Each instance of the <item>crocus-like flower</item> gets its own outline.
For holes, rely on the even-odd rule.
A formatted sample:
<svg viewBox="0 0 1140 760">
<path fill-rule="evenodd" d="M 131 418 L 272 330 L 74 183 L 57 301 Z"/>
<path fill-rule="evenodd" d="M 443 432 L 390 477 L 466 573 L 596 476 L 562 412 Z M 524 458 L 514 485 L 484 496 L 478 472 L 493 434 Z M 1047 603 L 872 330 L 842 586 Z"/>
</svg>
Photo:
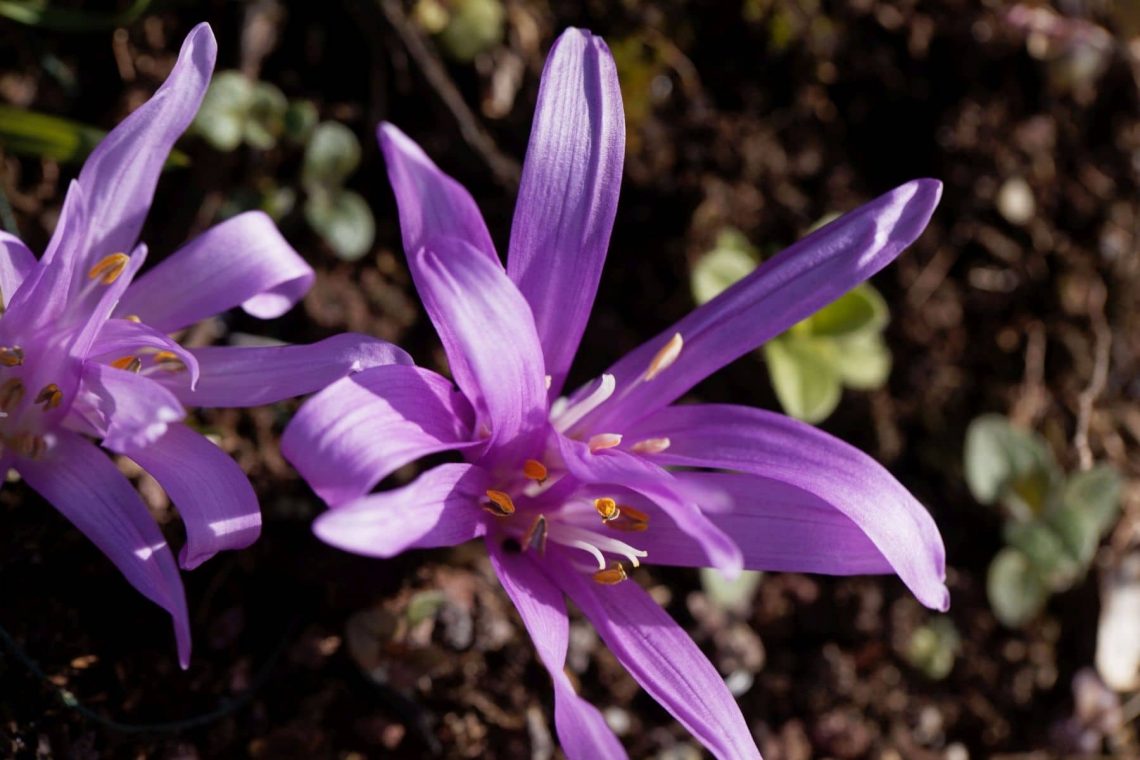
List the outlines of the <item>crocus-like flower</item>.
<svg viewBox="0 0 1140 760">
<path fill-rule="evenodd" d="M 397 200 L 404 243 L 416 287 L 445 347 L 455 383 L 421 367 L 392 365 L 369 369 L 333 384 L 307 402 L 284 433 L 283 452 L 331 508 L 317 519 L 314 530 L 325 542 L 361 554 L 387 558 L 410 548 L 448 546 L 482 536 L 494 567 L 554 680 L 556 728 L 568 757 L 617 758 L 625 753 L 597 710 L 577 696 L 564 670 L 568 640 L 567 595 L 574 601 L 634 678 L 719 758 L 758 757 L 750 729 L 719 674 L 685 633 L 629 575 L 642 563 L 716 567 L 730 575 L 741 568 L 842 574 L 895 572 L 928 607 L 947 608 L 942 540 L 926 510 L 872 458 L 806 424 L 770 412 L 726 404 L 671 404 L 694 384 L 822 307 L 887 264 L 922 232 L 941 194 L 938 181 L 909 182 L 809 236 L 615 364 L 609 371 L 565 399 L 559 395 L 593 302 L 616 210 L 624 150 L 624 122 L 615 65 L 603 41 L 583 31 L 569 30 L 557 41 L 545 68 L 504 270 L 472 197 L 394 126 L 383 124 L 378 132 Z M 460 451 L 464 463 L 441 464 L 398 490 L 369 493 L 383 478 L 411 460 L 445 450 Z"/>
<path fill-rule="evenodd" d="M 190 636 L 185 593 L 171 551 L 135 489 L 90 439 L 112 452 L 128 455 L 161 484 L 181 513 L 188 537 L 179 558 L 183 568 L 193 568 L 220 550 L 245 547 L 258 537 L 261 520 L 255 493 L 239 467 L 217 447 L 182 422 L 185 406 L 253 406 L 316 390 L 354 370 L 386 361 L 410 361 L 403 352 L 375 339 L 344 334 L 310 346 L 184 349 L 167 334 L 240 304 L 250 314 L 265 319 L 285 313 L 309 288 L 315 275 L 262 213 L 241 214 L 207 231 L 135 281 L 147 250 L 138 240 L 161 170 L 174 142 L 193 118 L 207 87 L 216 57 L 216 42 L 204 23 L 191 31 L 169 78 L 152 98 L 121 123 L 96 147 L 67 193 L 61 216 L 44 256 L 38 260 L 14 235 L 0 234 L 0 473 L 12 469 L 92 540 L 140 592 L 172 614 L 181 665 L 189 664 Z"/>
</svg>

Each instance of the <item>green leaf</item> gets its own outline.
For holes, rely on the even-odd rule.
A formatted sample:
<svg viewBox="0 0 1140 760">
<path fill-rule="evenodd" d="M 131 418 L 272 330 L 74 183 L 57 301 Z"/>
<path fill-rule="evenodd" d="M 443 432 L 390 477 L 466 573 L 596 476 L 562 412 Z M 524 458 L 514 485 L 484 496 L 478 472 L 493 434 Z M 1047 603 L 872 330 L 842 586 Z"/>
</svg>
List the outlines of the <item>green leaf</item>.
<svg viewBox="0 0 1140 760">
<path fill-rule="evenodd" d="M 349 128 L 338 122 L 330 121 L 318 124 L 314 130 L 306 148 L 302 170 L 302 184 L 311 192 L 319 188 L 329 190 L 341 186 L 344 182 L 357 168 L 361 159 L 361 146 L 356 136 Z"/>
<path fill-rule="evenodd" d="M 236 149 L 243 140 L 246 124 L 254 99 L 254 83 L 238 71 L 223 71 L 215 74 L 192 125 L 191 129 L 218 150 L 227 152 Z"/>
<path fill-rule="evenodd" d="M 1034 618 L 1043 609 L 1049 593 L 1042 579 L 1027 556 L 1018 549 L 1007 547 L 997 554 L 990 565 L 987 577 L 987 593 L 991 607 L 999 621 L 1010 627 L 1019 627 Z"/>
<path fill-rule="evenodd" d="M 1060 591 L 1068 588 L 1084 573 L 1085 565 L 1079 562 L 1076 556 L 1069 551 L 1062 537 L 1041 520 L 1025 523 L 1010 522 L 1005 525 L 1004 536 L 1007 544 L 1020 551 L 1035 567 L 1037 573 L 1051 591 Z"/>
<path fill-rule="evenodd" d="M 835 363 L 844 385 L 857 390 L 872 390 L 882 387 L 889 376 L 892 364 L 892 355 L 881 335 L 876 332 L 863 332 L 833 340 L 837 351 Z"/>
<path fill-rule="evenodd" d="M 964 456 L 965 478 L 974 498 L 984 504 L 993 504 L 1000 500 L 1015 511 L 1015 516 L 1026 519 L 1042 513 L 1047 503 L 1049 494 L 1059 475 L 1055 462 L 1043 441 L 1038 436 L 1015 429 L 1003 416 L 990 414 L 981 416 L 972 421 L 967 431 Z"/>
<path fill-rule="evenodd" d="M 726 227 L 720 231 L 713 249 L 701 256 L 694 267 L 691 277 L 691 288 L 695 302 L 700 305 L 710 301 L 734 283 L 751 273 L 756 268 L 758 261 L 758 253 L 740 231 L 730 227 Z"/>
<path fill-rule="evenodd" d="M 785 412 L 792 416 L 810 423 L 820 422 L 834 411 L 841 397 L 842 387 L 833 352 L 828 351 L 834 347 L 825 342 L 799 338 L 778 337 L 767 342 L 763 347 L 770 377 L 778 399 Z"/>
<path fill-rule="evenodd" d="M 281 90 L 272 84 L 258 81 L 254 85 L 243 132 L 244 140 L 250 147 L 261 150 L 268 150 L 274 147 L 278 138 L 285 131 L 285 118 L 288 107 L 288 102 Z"/>
<path fill-rule="evenodd" d="M 87 11 L 68 8 L 58 8 L 43 0 L 0 0 L 0 15 L 19 23 L 52 31 L 65 32 L 89 32 L 102 31 L 129 24 L 141 15 L 151 5 L 151 0 L 135 0 L 124 10 L 116 12 Z"/>
<path fill-rule="evenodd" d="M 889 319 L 889 310 L 882 296 L 869 285 L 863 284 L 848 292 L 806 319 L 812 335 L 833 337 L 848 336 L 863 331 L 881 331 Z"/>
<path fill-rule="evenodd" d="M 1059 507 L 1049 516 L 1049 520 L 1068 549 L 1084 569 L 1091 563 L 1101 538 L 1111 526 L 1119 513 L 1121 481 L 1117 472 L 1109 466 L 1104 465 L 1071 476 L 1063 488 Z"/>
<path fill-rule="evenodd" d="M 37 157 L 43 157 L 66 163 L 82 161 L 107 134 L 100 129 L 62 118 L 0 104 L 0 146 L 13 154 Z M 189 158 L 182 152 L 172 151 L 166 163 L 166 168 L 189 166 Z"/>
<path fill-rule="evenodd" d="M 304 215 L 309 224 L 325 241 L 342 260 L 357 260 L 371 249 L 375 233 L 375 222 L 371 211 L 365 200 L 354 191 L 338 190 L 332 193 L 319 192 L 310 196 L 304 205 Z"/>
<path fill-rule="evenodd" d="M 933 680 L 940 680 L 946 677 L 952 670 L 961 646 L 961 638 L 952 621 L 946 616 L 937 616 L 928 623 L 916 629 L 907 645 L 905 656 L 908 662 Z"/>
<path fill-rule="evenodd" d="M 447 24 L 437 38 L 440 44 L 454 59 L 465 62 L 472 60 L 475 56 L 496 46 L 502 41 L 504 31 L 505 11 L 501 0 L 453 0 L 449 5 L 451 13 Z"/>
<path fill-rule="evenodd" d="M 311 100 L 295 100 L 290 102 L 284 118 L 284 135 L 291 141 L 297 144 L 305 144 L 310 138 L 319 120 L 319 115 L 317 107 Z"/>
<path fill-rule="evenodd" d="M 712 604 L 720 609 L 736 613 L 743 614 L 751 607 L 752 601 L 763 577 L 763 572 L 746 570 L 733 580 L 727 580 L 718 570 L 711 568 L 701 568 L 699 574 L 702 588 Z"/>
</svg>

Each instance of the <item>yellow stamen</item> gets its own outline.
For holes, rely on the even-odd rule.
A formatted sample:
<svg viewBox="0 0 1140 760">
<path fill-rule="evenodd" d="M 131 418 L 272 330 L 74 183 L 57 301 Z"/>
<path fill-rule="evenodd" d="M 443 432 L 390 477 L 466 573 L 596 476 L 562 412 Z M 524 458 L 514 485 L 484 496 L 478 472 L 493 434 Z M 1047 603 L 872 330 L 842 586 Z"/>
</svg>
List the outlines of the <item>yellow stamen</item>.
<svg viewBox="0 0 1140 760">
<path fill-rule="evenodd" d="M 484 509 L 494 515 L 500 517 L 507 517 L 515 513 L 515 507 L 511 498 L 507 493 L 498 490 L 488 489 L 486 494 L 490 502 L 483 505 Z"/>
<path fill-rule="evenodd" d="M 132 314 L 123 318 L 127 320 L 134 323 L 141 323 L 141 319 L 138 315 Z"/>
<path fill-rule="evenodd" d="M 660 437 L 656 438 L 651 438 L 640 441 L 634 444 L 630 449 L 632 452 L 644 454 L 655 454 L 662 453 L 670 447 L 671 443 L 669 437 Z"/>
<path fill-rule="evenodd" d="M 594 505 L 597 512 L 604 522 L 608 522 L 618 517 L 620 513 L 619 507 L 614 499 L 607 497 L 603 497 L 594 499 Z"/>
<path fill-rule="evenodd" d="M 532 549 L 541 554 L 545 551 L 548 530 L 545 516 L 540 514 L 535 519 L 531 526 L 524 537 L 523 544 L 524 549 Z"/>
<path fill-rule="evenodd" d="M 683 346 L 683 339 L 681 333 L 675 333 L 669 341 L 657 352 L 642 378 L 647 381 L 651 380 L 674 363 L 679 356 Z"/>
<path fill-rule="evenodd" d="M 529 459 L 524 462 L 523 469 L 524 475 L 529 479 L 537 481 L 541 484 L 548 478 L 548 469 L 540 462 L 533 459 Z"/>
<path fill-rule="evenodd" d="M 43 404 L 45 412 L 59 407 L 63 399 L 63 395 L 61 390 L 57 384 L 51 383 L 44 387 L 36 397 L 34 403 L 39 404 Z"/>
<path fill-rule="evenodd" d="M 609 568 L 597 571 L 592 576 L 594 581 L 602 585 L 615 585 L 627 579 L 628 576 L 622 563 L 614 561 Z"/>
<path fill-rule="evenodd" d="M 22 365 L 24 361 L 24 352 L 22 348 L 18 346 L 6 347 L 0 347 L 0 364 L 7 367 L 12 367 Z"/>
<path fill-rule="evenodd" d="M 0 388 L 0 411 L 6 412 L 19 404 L 22 400 L 25 393 L 25 387 L 22 381 L 18 378 L 11 378 L 4 383 Z"/>
<path fill-rule="evenodd" d="M 109 365 L 114 368 L 136 373 L 141 370 L 142 362 L 139 357 L 129 355 L 118 358 Z"/>
<path fill-rule="evenodd" d="M 649 516 L 645 513 L 627 505 L 619 505 L 617 508 L 619 513 L 612 519 L 604 521 L 608 527 L 625 532 L 642 532 L 648 529 Z"/>
<path fill-rule="evenodd" d="M 9 439 L 10 444 L 17 454 L 26 458 L 35 459 L 39 459 L 46 452 L 46 442 L 43 436 L 39 435 L 35 435 L 25 431 L 16 434 Z"/>
<path fill-rule="evenodd" d="M 185 370 L 187 365 L 173 352 L 164 350 L 157 352 L 154 356 L 154 363 L 165 370 L 174 372 Z"/>
<path fill-rule="evenodd" d="M 598 451 L 619 446 L 622 440 L 622 436 L 618 434 L 605 433 L 592 436 L 588 441 L 588 447 L 591 453 L 597 453 Z"/>
<path fill-rule="evenodd" d="M 122 252 L 109 255 L 97 262 L 89 271 L 87 277 L 92 280 L 98 279 L 105 285 L 109 285 L 115 282 L 124 271 L 131 258 Z"/>
</svg>

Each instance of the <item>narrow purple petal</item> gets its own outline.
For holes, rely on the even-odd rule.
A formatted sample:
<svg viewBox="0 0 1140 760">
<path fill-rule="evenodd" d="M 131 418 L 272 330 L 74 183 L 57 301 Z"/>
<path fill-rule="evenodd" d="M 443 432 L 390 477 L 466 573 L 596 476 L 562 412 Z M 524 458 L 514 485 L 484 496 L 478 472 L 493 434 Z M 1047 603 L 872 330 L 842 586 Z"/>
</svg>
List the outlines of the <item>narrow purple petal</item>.
<svg viewBox="0 0 1140 760">
<path fill-rule="evenodd" d="M 88 217 L 84 191 L 76 181 L 72 181 L 65 196 L 63 207 L 47 250 L 37 266 L 29 273 L 19 290 L 10 296 L 4 322 L 16 320 L 25 325 L 43 325 L 59 317 L 66 307 L 79 251 L 84 244 Z M 4 327 L 0 321 L 0 331 Z"/>
<path fill-rule="evenodd" d="M 165 434 L 170 423 L 179 421 L 185 417 L 185 410 L 171 392 L 153 380 L 143 375 L 94 362 L 84 364 L 80 392 L 71 411 L 82 416 L 87 424 L 102 436 L 104 446 L 116 451 L 148 445 Z"/>
<path fill-rule="evenodd" d="M 547 374 L 552 376 L 551 394 L 557 395 L 576 351 L 593 303 L 605 259 L 618 202 L 625 146 L 625 125 L 619 81 L 612 56 L 604 42 L 583 29 L 566 29 L 551 49 L 544 70 L 511 231 L 508 273 L 530 304 L 543 347 Z"/>
<path fill-rule="evenodd" d="M 653 459 L 664 465 L 729 469 L 777 480 L 812 494 L 847 516 L 870 538 L 919 600 L 933 609 L 946 610 L 950 600 L 945 584 L 945 550 L 937 528 L 926 509 L 878 463 L 859 450 L 807 424 L 770 412 L 742 406 L 705 404 L 668 407 L 653 414 L 630 430 L 630 440 L 668 436 L 672 445 Z"/>
<path fill-rule="evenodd" d="M 597 709 L 578 696 L 564 670 L 569 638 L 569 622 L 562 592 L 547 577 L 543 569 L 527 555 L 504 551 L 494 539 L 487 541 L 489 555 L 497 576 L 519 613 L 534 643 L 540 658 L 552 677 L 555 689 L 555 723 L 563 751 L 570 760 L 614 759 L 627 757 L 624 749 Z"/>
<path fill-rule="evenodd" d="M 683 493 L 702 508 L 711 521 L 741 547 L 745 568 L 764 571 L 805 572 L 838 575 L 893 573 L 893 567 L 869 538 L 849 517 L 815 495 L 776 480 L 734 473 L 680 472 L 674 474 Z M 646 563 L 698 567 L 707 565 L 705 554 L 686 531 L 679 529 L 667 514 L 654 514 L 648 530 L 637 535 L 637 547 L 648 552 Z M 632 506 L 652 512 L 633 500 Z"/>
<path fill-rule="evenodd" d="M 718 758 L 761 758 L 758 749 L 739 708 L 720 675 L 682 628 L 637 584 L 630 581 L 602 587 L 579 573 L 568 570 L 555 579 L 590 620 L 607 646 L 641 686 Z"/>
<path fill-rule="evenodd" d="M 239 305 L 254 316 L 265 319 L 277 317 L 286 312 L 307 292 L 315 278 L 314 272 L 281 235 L 273 221 L 263 212 L 247 212 L 227 220 L 201 234 L 140 278 L 130 287 L 116 310 L 117 315 L 136 315 L 162 332 L 172 332 Z"/>
<path fill-rule="evenodd" d="M 672 402 L 705 377 L 822 308 L 887 265 L 923 232 L 941 196 L 941 182 L 924 179 L 909 182 L 814 232 L 759 267 L 754 272 L 620 360 L 609 371 L 617 381 L 617 397 L 602 406 L 583 423 L 584 430 L 614 427 L 615 421 L 633 419 Z M 679 333 L 684 345 L 675 361 L 650 380 L 643 379 L 655 356 Z"/>
<path fill-rule="evenodd" d="M 494 261 L 499 261 L 494 246 L 479 209 L 465 188 L 438 168 L 418 145 L 392 124 L 381 123 L 377 135 L 387 165 L 388 175 L 397 203 L 403 241 L 406 254 L 410 257 L 432 237 L 445 236 L 462 239 Z"/>
<path fill-rule="evenodd" d="M 318 538 L 335 547 L 361 555 L 384 558 L 395 556 L 408 549 L 452 546 L 483 535 L 485 515 L 479 505 L 490 482 L 489 475 L 477 466 L 465 464 L 444 464 L 426 472 L 406 487 L 368 496 L 325 512 L 316 519 L 313 528 Z"/>
<path fill-rule="evenodd" d="M 390 365 L 371 368 L 336 382 L 307 401 L 295 415 L 282 436 L 281 451 L 324 502 L 334 507 L 365 495 L 393 471 L 427 454 L 483 444 L 470 442 L 474 414 L 465 398 L 444 378 L 428 370 L 408 365 Z"/>
<path fill-rule="evenodd" d="M 561 456 L 569 472 L 584 484 L 609 484 L 630 489 L 649 499 L 668 515 L 680 530 L 686 533 L 704 555 L 702 565 L 715 567 L 731 577 L 739 573 L 743 565 L 741 550 L 735 541 L 712 521 L 697 504 L 688 499 L 672 474 L 643 458 L 615 449 L 607 449 L 592 453 L 585 444 L 558 435 Z"/>
<path fill-rule="evenodd" d="M 34 255 L 20 239 L 6 232 L 0 231 L 0 305 L 7 306 L 24 280 L 36 266 L 37 261 Z"/>
<path fill-rule="evenodd" d="M 176 373 L 155 376 L 187 406 L 216 408 L 256 406 L 314 392 L 343 377 L 370 367 L 393 363 L 412 364 L 411 360 L 405 352 L 389 343 L 360 334 L 344 333 L 313 344 L 260 347 L 233 347 L 215 346 L 192 349 L 200 369 L 200 379 L 195 389 L 191 390 L 188 379 Z"/>
<path fill-rule="evenodd" d="M 183 43 L 178 60 L 170 75 L 153 97 L 128 116 L 103 139 L 86 160 L 78 180 L 87 195 L 88 223 L 85 257 L 79 266 L 92 264 L 107 255 L 131 250 L 135 245 L 151 202 L 163 166 L 175 142 L 195 116 L 209 83 L 216 56 L 216 43 L 209 26 L 203 23 L 194 28 Z"/>
<path fill-rule="evenodd" d="M 487 427 L 491 444 L 505 463 L 521 451 L 533 448 L 535 435 L 546 425 L 546 395 L 542 351 L 528 304 L 498 262 L 480 255 L 466 242 L 455 238 L 437 238 L 411 257 L 411 270 L 421 299 L 444 344 L 455 381 L 472 402 L 481 424 Z"/>
<path fill-rule="evenodd" d="M 111 319 L 104 322 L 95 340 L 88 350 L 88 359 L 108 364 L 125 357 L 136 356 L 141 360 L 143 371 L 153 371 L 156 364 L 153 357 L 159 352 L 169 352 L 175 355 L 185 366 L 191 387 L 199 381 L 200 369 L 196 357 L 167 335 L 147 325 L 124 319 Z"/>
<path fill-rule="evenodd" d="M 130 583 L 142 594 L 169 612 L 173 619 L 180 663 L 183 668 L 188 667 L 191 644 L 187 607 L 181 580 L 172 555 L 162 535 L 133 487 L 102 451 L 79 435 L 62 431 L 47 455 L 41 460 L 19 460 L 17 467 L 22 477 L 81 531 L 116 565 Z"/>
<path fill-rule="evenodd" d="M 213 443 L 183 424 L 169 424 L 163 435 L 145 446 L 128 446 L 116 451 L 130 457 L 162 486 L 178 510 L 186 529 L 187 541 L 179 555 L 179 562 L 184 569 L 193 569 L 220 551 L 243 548 L 253 543 L 260 533 L 261 516 L 256 495 L 246 476 L 233 460 Z"/>
</svg>

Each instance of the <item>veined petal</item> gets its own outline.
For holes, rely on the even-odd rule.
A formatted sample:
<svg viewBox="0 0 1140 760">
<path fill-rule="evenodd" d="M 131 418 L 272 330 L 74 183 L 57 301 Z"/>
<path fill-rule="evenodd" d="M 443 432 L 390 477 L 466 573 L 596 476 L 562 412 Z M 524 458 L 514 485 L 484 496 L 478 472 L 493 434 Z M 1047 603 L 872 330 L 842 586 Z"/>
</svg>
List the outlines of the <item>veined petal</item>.
<svg viewBox="0 0 1140 760">
<path fill-rule="evenodd" d="M 24 280 L 36 266 L 37 261 L 34 255 L 20 239 L 6 232 L 0 231 L 0 306 L 7 306 Z"/>
<path fill-rule="evenodd" d="M 408 365 L 390 365 L 371 368 L 336 382 L 307 401 L 295 415 L 282 436 L 281 451 L 324 502 L 334 507 L 367 494 L 377 483 L 403 465 L 430 453 L 482 444 L 471 440 L 474 414 L 465 398 L 444 378 L 428 370 Z"/>
<path fill-rule="evenodd" d="M 312 344 L 259 347 L 235 347 L 215 346 L 192 349 L 200 369 L 200 379 L 195 389 L 177 373 L 167 373 L 154 376 L 188 406 L 218 408 L 256 406 L 314 392 L 343 377 L 370 367 L 393 363 L 412 364 L 410 357 L 395 345 L 363 335 L 346 332 Z"/>
<path fill-rule="evenodd" d="M 597 709 L 578 696 L 564 670 L 569 636 L 569 623 L 562 591 L 549 580 L 541 567 L 526 554 L 506 552 L 493 538 L 487 541 L 489 555 L 497 576 L 517 609 L 543 663 L 551 675 L 555 689 L 555 723 L 563 751 L 570 760 L 618 759 L 627 757 L 626 752 Z"/>
<path fill-rule="evenodd" d="M 50 452 L 41 460 L 19 460 L 18 470 L 27 483 L 65 516 L 108 557 L 139 592 L 169 612 L 173 619 L 180 663 L 183 668 L 188 667 L 191 643 L 187 607 L 181 579 L 169 548 L 136 491 L 103 452 L 79 435 L 61 430 Z"/>
<path fill-rule="evenodd" d="M 254 211 L 235 216 L 201 234 L 137 280 L 126 292 L 115 313 L 119 315 L 136 315 L 161 331 L 172 332 L 239 305 L 254 316 L 265 319 L 277 317 L 286 312 L 307 292 L 315 278 L 314 272 L 281 235 L 273 221 L 265 213 Z"/>
<path fill-rule="evenodd" d="M 741 549 L 734 540 L 713 522 L 700 507 L 686 497 L 673 475 L 655 464 L 637 456 L 613 448 L 590 452 L 588 445 L 557 435 L 561 456 L 569 472 L 583 484 L 607 484 L 627 488 L 644 496 L 662 509 L 704 554 L 702 565 L 715 567 L 731 577 L 739 573 L 743 566 Z"/>
<path fill-rule="evenodd" d="M 473 403 L 480 423 L 488 428 L 491 445 L 505 463 L 524 449 L 533 449 L 533 439 L 546 423 L 546 397 L 543 356 L 529 306 L 498 263 L 478 254 L 467 242 L 454 238 L 436 238 L 411 257 L 411 270 L 422 301 L 443 342 L 456 383 Z"/>
<path fill-rule="evenodd" d="M 640 685 L 719 759 L 760 758 L 760 753 L 739 708 L 720 675 L 683 629 L 637 584 L 629 581 L 607 586 L 596 585 L 586 576 L 569 570 L 555 579 L 592 623 L 607 646 Z"/>
<path fill-rule="evenodd" d="M 385 122 L 379 126 L 377 136 L 386 161 L 389 179 L 397 202 L 401 231 L 406 255 L 411 256 L 431 238 L 439 236 L 457 237 L 496 262 L 498 257 L 482 216 L 475 202 L 465 188 L 438 168 L 416 143 L 393 125 Z"/>
<path fill-rule="evenodd" d="M 636 438 L 669 437 L 670 447 L 652 458 L 661 464 L 724 469 L 754 474 L 791 485 L 830 504 L 859 527 L 890 562 L 895 571 L 922 603 L 940 611 L 949 607 L 949 595 L 945 585 L 945 549 L 937 528 L 926 509 L 884 468 L 863 452 L 809 425 L 778 414 L 743 406 L 703 404 L 665 407 L 636 425 L 630 436 Z"/>
<path fill-rule="evenodd" d="M 335 547 L 360 555 L 388 558 L 414 548 L 431 548 L 456 545 L 480 536 L 484 531 L 483 513 L 479 505 L 490 482 L 488 474 L 477 466 L 465 464 L 444 464 L 422 474 L 408 486 L 365 497 L 322 513 L 314 522 L 313 529 L 318 538 Z"/>
<path fill-rule="evenodd" d="M 907 183 L 810 234 L 780 254 L 760 265 L 754 272 L 620 360 L 608 371 L 616 377 L 618 393 L 581 423 L 584 430 L 611 428 L 619 421 L 634 419 L 672 402 L 705 377 L 822 308 L 887 265 L 923 232 L 941 195 L 941 182 L 924 178 Z M 654 360 L 680 334 L 684 346 L 671 364 L 648 381 L 643 379 Z"/>
<path fill-rule="evenodd" d="M 108 364 L 129 356 L 138 356 L 146 370 L 158 352 L 170 352 L 184 365 L 191 388 L 196 384 L 200 374 L 197 358 L 190 352 L 167 335 L 145 324 L 123 319 L 111 319 L 104 322 L 94 342 L 88 351 L 88 359 Z"/>
<path fill-rule="evenodd" d="M 580 29 L 566 29 L 551 49 L 544 70 L 512 226 L 507 271 L 531 306 L 546 360 L 546 373 L 552 376 L 551 394 L 557 396 L 584 331 L 601 275 L 618 202 L 625 147 L 625 127 L 620 88 L 613 58 L 602 39 Z"/>
<path fill-rule="evenodd" d="M 134 247 L 153 197 L 160 173 L 175 142 L 195 116 L 208 86 L 216 57 L 216 43 L 209 26 L 203 23 L 194 28 L 183 43 L 178 60 L 170 75 L 153 97 L 123 120 L 96 147 L 86 161 L 78 179 L 86 194 L 88 216 L 87 243 L 80 269 L 112 253 L 129 251 Z"/>
<path fill-rule="evenodd" d="M 129 445 L 117 450 L 131 458 L 162 486 L 178 510 L 186 529 L 187 541 L 179 556 L 181 567 L 191 570 L 221 550 L 244 548 L 253 543 L 260 533 L 261 516 L 256 495 L 246 476 L 233 460 L 209 440 L 182 424 L 171 423 L 161 437 L 143 446 Z"/>
<path fill-rule="evenodd" d="M 741 547 L 745 569 L 842 575 L 893 573 L 893 567 L 869 538 L 849 517 L 815 495 L 776 480 L 737 473 L 679 472 L 673 474 L 684 494 L 701 507 L 711 521 Z M 652 529 L 637 535 L 637 546 L 649 553 L 645 563 L 698 567 L 708 564 L 704 552 L 686 531 L 680 530 L 666 513 L 651 520 Z M 634 508 L 643 508 L 634 500 Z"/>
<path fill-rule="evenodd" d="M 179 421 L 185 417 L 185 410 L 170 391 L 151 379 L 141 375 L 95 362 L 86 362 L 84 366 L 79 394 L 70 412 L 82 416 L 86 424 L 78 427 L 84 431 L 91 429 L 99 431 L 104 446 L 115 451 L 148 445 L 165 434 L 170 423 Z"/>
</svg>

